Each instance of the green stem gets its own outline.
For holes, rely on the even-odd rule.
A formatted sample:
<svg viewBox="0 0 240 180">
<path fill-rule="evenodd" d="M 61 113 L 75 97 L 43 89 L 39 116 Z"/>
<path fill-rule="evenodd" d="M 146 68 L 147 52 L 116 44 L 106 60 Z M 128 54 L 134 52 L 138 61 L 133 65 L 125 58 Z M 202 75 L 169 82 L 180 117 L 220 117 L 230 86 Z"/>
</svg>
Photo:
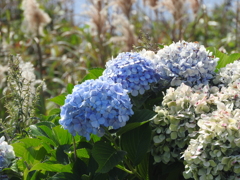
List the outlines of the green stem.
<svg viewBox="0 0 240 180">
<path fill-rule="evenodd" d="M 42 52 L 40 44 L 40 37 L 41 39 L 39 32 L 40 31 L 37 31 L 37 35 L 35 40 L 37 47 L 38 59 L 39 71 L 40 79 L 43 80 L 43 69 L 42 64 L 43 60 L 42 56 Z M 46 113 L 45 101 L 44 92 L 43 94 L 43 89 L 41 86 L 40 93 L 40 105 L 41 113 L 44 114 Z"/>
<path fill-rule="evenodd" d="M 133 172 L 129 170 L 122 166 L 118 165 L 116 167 L 130 174 L 133 174 Z"/>
<path fill-rule="evenodd" d="M 77 159 L 77 155 L 76 148 L 76 144 L 74 136 L 72 136 L 74 149 L 74 156 L 75 162 Z"/>
</svg>

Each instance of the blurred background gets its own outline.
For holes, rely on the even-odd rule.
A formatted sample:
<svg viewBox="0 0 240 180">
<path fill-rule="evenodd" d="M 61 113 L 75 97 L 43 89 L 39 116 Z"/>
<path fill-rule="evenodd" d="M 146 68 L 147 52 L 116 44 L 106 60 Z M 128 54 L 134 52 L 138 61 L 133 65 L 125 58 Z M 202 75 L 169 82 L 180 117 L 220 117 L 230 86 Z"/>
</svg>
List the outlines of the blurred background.
<svg viewBox="0 0 240 180">
<path fill-rule="evenodd" d="M 24 62 L 31 62 L 35 70 L 36 79 L 45 79 L 46 88 L 43 93 L 46 99 L 53 97 L 65 91 L 67 83 L 78 84 L 86 74 L 89 68 L 98 67 L 104 68 L 105 62 L 114 57 L 119 53 L 125 51 L 138 51 L 145 49 L 156 51 L 163 45 L 168 45 L 175 41 L 183 40 L 188 41 L 197 41 L 207 47 L 213 46 L 226 53 L 240 52 L 240 0 L 125 0 L 21 0 L 0 0 L 0 113 L 0 118 L 5 116 L 4 111 L 1 111 L 4 107 L 2 97 L 7 86 L 8 62 L 10 54 L 16 55 L 20 54 Z M 51 109 L 52 105 L 49 101 L 46 109 Z"/>
</svg>

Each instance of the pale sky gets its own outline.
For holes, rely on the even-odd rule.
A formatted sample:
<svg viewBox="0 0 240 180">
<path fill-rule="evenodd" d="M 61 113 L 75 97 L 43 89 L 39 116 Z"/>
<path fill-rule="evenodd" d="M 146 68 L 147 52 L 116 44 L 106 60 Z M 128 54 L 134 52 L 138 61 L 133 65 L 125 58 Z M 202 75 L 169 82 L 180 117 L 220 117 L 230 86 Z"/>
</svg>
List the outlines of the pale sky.
<svg viewBox="0 0 240 180">
<path fill-rule="evenodd" d="M 76 13 L 75 20 L 77 24 L 80 21 L 84 21 L 84 18 L 79 14 L 84 11 L 84 4 L 86 4 L 87 0 L 75 0 L 75 6 L 74 4 L 75 10 L 75 15 Z M 209 8 L 212 9 L 210 8 L 214 7 L 215 4 L 221 4 L 225 1 L 223 0 L 203 0 L 204 4 Z M 140 0 L 136 0 L 138 1 Z"/>
</svg>

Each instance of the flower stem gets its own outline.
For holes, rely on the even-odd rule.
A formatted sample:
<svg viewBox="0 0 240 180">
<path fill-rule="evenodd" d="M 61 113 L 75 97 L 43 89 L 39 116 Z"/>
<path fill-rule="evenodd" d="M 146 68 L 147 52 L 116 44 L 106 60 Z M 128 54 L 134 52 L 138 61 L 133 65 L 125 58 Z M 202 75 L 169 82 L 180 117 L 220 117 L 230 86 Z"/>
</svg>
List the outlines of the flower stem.
<svg viewBox="0 0 240 180">
<path fill-rule="evenodd" d="M 75 162 L 77 159 L 77 155 L 76 148 L 76 144 L 74 136 L 72 136 L 73 143 L 74 149 L 74 156 Z"/>
</svg>

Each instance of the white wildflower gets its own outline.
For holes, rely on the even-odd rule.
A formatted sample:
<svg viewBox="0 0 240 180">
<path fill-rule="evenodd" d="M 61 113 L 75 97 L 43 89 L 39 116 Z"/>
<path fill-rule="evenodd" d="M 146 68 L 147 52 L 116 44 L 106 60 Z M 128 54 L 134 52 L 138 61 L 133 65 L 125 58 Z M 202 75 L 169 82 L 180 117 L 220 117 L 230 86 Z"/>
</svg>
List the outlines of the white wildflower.
<svg viewBox="0 0 240 180">
<path fill-rule="evenodd" d="M 39 8 L 39 5 L 36 0 L 23 0 L 22 4 L 22 8 L 24 12 L 24 22 L 27 26 L 27 30 L 35 35 L 41 35 L 45 34 L 43 32 L 44 25 L 45 26 L 52 21 L 48 14 L 43 11 L 43 10 Z"/>
</svg>

